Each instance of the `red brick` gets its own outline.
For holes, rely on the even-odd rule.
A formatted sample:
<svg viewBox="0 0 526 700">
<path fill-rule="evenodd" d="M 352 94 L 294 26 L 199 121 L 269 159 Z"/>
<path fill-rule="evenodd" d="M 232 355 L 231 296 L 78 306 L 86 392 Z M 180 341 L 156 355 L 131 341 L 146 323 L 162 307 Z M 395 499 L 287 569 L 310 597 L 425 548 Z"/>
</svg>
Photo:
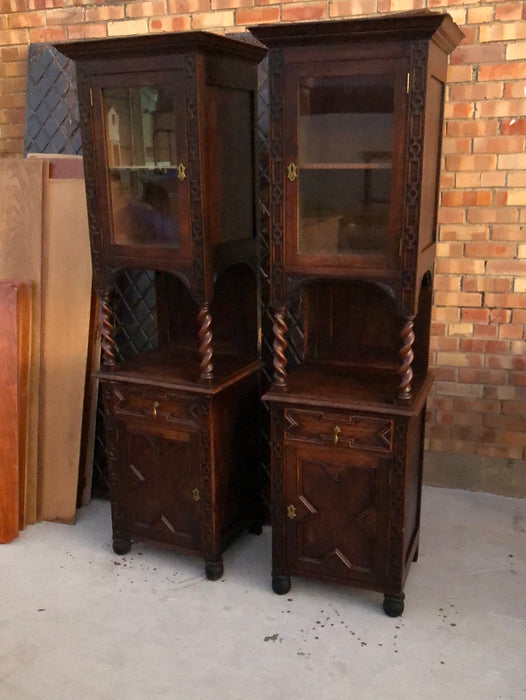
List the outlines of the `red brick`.
<svg viewBox="0 0 526 700">
<path fill-rule="evenodd" d="M 469 8 L 467 12 L 467 22 L 470 24 L 478 24 L 490 22 L 493 20 L 494 9 L 492 5 L 473 8 Z"/>
<path fill-rule="evenodd" d="M 461 321 L 472 322 L 477 324 L 484 323 L 489 323 L 489 310 L 485 308 L 462 308 L 461 311 Z"/>
<path fill-rule="evenodd" d="M 377 0 L 337 0 L 329 2 L 330 17 L 347 17 L 368 14 L 375 14 L 379 8 Z M 384 11 L 389 11 L 389 7 L 388 9 Z"/>
<path fill-rule="evenodd" d="M 280 11 L 279 7 L 264 7 L 238 10 L 235 15 L 235 23 L 238 25 L 246 25 L 269 22 L 278 22 L 280 17 Z"/>
<path fill-rule="evenodd" d="M 482 259 L 500 257 L 498 258 L 505 258 L 514 257 L 516 249 L 514 245 L 510 244 L 493 243 L 489 242 L 484 243 L 474 242 L 466 242 L 464 246 L 464 253 L 467 258 L 480 258 Z"/>
<path fill-rule="evenodd" d="M 169 17 L 153 18 L 149 20 L 149 30 L 152 32 L 172 32 L 189 31 L 191 24 L 191 19 L 190 15 L 182 15 L 175 17 Z"/>
<path fill-rule="evenodd" d="M 477 338 L 490 338 L 495 339 L 498 335 L 498 325 L 482 324 L 473 324 L 473 336 Z"/>
<path fill-rule="evenodd" d="M 468 191 L 456 190 L 458 191 L 443 192 L 442 195 L 441 202 L 442 206 L 449 206 L 453 207 L 462 206 L 488 206 L 491 202 L 491 192 L 480 190 Z"/>
<path fill-rule="evenodd" d="M 110 5 L 105 6 L 86 8 L 86 21 L 91 22 L 97 22 L 111 20 L 118 20 L 124 18 L 124 6 Z"/>
<path fill-rule="evenodd" d="M 446 131 L 449 136 L 457 138 L 479 136 L 497 136 L 499 124 L 496 120 L 484 120 L 478 119 L 471 121 L 461 121 L 449 120 L 446 125 Z"/>
<path fill-rule="evenodd" d="M 526 444 L 526 413 L 521 415 L 515 414 L 502 414 L 498 415 L 490 414 L 484 417 L 484 425 L 488 427 L 506 431 L 520 432 L 524 433 L 523 438 L 525 446 Z"/>
<path fill-rule="evenodd" d="M 455 260 L 437 259 L 435 267 L 437 274 L 470 274 L 477 275 L 484 274 L 485 270 L 485 263 L 481 260 L 467 260 L 463 259 Z"/>
<path fill-rule="evenodd" d="M 453 438 L 459 439 L 463 441 L 488 442 L 495 442 L 496 438 L 496 432 L 494 429 L 482 427 L 478 428 L 476 427 L 472 428 L 468 426 L 460 426 L 458 427 L 454 427 L 452 433 Z"/>
<path fill-rule="evenodd" d="M 311 21 L 327 18 L 327 2 L 317 2 L 306 4 L 301 3 L 291 4 L 281 4 L 281 21 Z"/>
<path fill-rule="evenodd" d="M 521 19 L 523 7 L 523 3 L 519 1 L 515 2 L 505 3 L 495 3 L 495 19 L 499 21 L 508 21 Z"/>
<path fill-rule="evenodd" d="M 53 28 L 31 29 L 29 31 L 30 43 L 51 43 L 65 40 L 67 37 L 67 28 L 63 26 L 58 28 L 58 26 Z"/>
<path fill-rule="evenodd" d="M 450 86 L 450 100 L 453 102 L 469 102 L 488 99 L 498 99 L 502 97 L 503 89 L 501 82 L 480 82 L 482 83 L 462 84 L 454 84 Z"/>
<path fill-rule="evenodd" d="M 507 62 L 493 65 L 481 61 L 478 73 L 478 80 L 482 81 L 489 80 L 507 80 L 526 79 L 526 64 L 518 62 L 514 63 Z"/>
<path fill-rule="evenodd" d="M 496 241 L 514 241 L 521 242 L 525 240 L 526 226 L 501 224 L 492 226 L 492 239 Z"/>
<path fill-rule="evenodd" d="M 446 157 L 445 162 L 446 169 L 455 171 L 460 170 L 475 171 L 494 170 L 497 164 L 497 157 L 494 155 L 451 155 Z"/>
<path fill-rule="evenodd" d="M 453 65 L 468 63 L 497 63 L 501 61 L 505 58 L 505 48 L 503 43 L 496 43 L 488 45 L 480 45 L 476 44 L 468 45 L 459 45 L 452 54 L 450 60 Z"/>
<path fill-rule="evenodd" d="M 465 225 L 461 227 L 457 226 L 452 226 L 442 225 L 440 228 L 440 241 L 486 241 L 490 239 L 489 228 L 487 225 Z"/>
<path fill-rule="evenodd" d="M 487 293 L 485 297 L 485 303 L 490 307 L 519 308 L 526 309 L 526 294 L 507 294 Z"/>
<path fill-rule="evenodd" d="M 463 277 L 462 287 L 463 291 L 470 292 L 478 291 L 479 292 L 493 292 L 508 293 L 512 291 L 512 279 L 506 277 L 502 278 L 498 277 L 496 278 L 492 277 L 486 276 Z"/>
<path fill-rule="evenodd" d="M 517 118 L 513 117 L 510 119 L 502 119 L 500 122 L 500 130 L 503 135 L 512 134 L 519 134 L 526 135 L 526 119 L 522 118 Z"/>
<path fill-rule="evenodd" d="M 9 28 L 16 29 L 34 27 L 41 27 L 46 25 L 46 19 L 44 13 L 29 12 L 25 13 L 18 13 L 7 15 L 8 24 Z"/>
<path fill-rule="evenodd" d="M 106 23 L 83 23 L 74 25 L 67 27 L 68 39 L 72 40 L 83 39 L 105 38 L 107 36 Z"/>
<path fill-rule="evenodd" d="M 235 9 L 243 7 L 252 7 L 253 3 L 248 0 L 212 0 L 211 5 L 211 10 L 218 10 Z"/>
<path fill-rule="evenodd" d="M 526 109 L 526 99 L 502 99 L 500 100 L 490 100 L 479 102 L 477 104 L 477 116 L 481 118 L 494 117 L 508 117 L 513 118 L 517 115 L 523 115 Z"/>
<path fill-rule="evenodd" d="M 450 293 L 437 291 L 434 296 L 435 297 L 434 302 L 437 306 L 450 306 L 473 307 L 480 307 L 481 303 L 481 294 L 475 293 Z"/>
<path fill-rule="evenodd" d="M 507 183 L 506 182 L 506 177 L 507 173 L 496 171 L 489 171 L 481 173 L 480 182 L 481 187 L 505 187 Z"/>
<path fill-rule="evenodd" d="M 496 414 L 501 412 L 501 402 L 497 400 L 477 400 L 477 401 L 466 399 L 459 399 L 454 399 L 454 406 L 453 410 L 469 414 L 483 413 L 490 414 Z"/>
<path fill-rule="evenodd" d="M 211 9 L 210 0 L 168 0 L 168 14 L 190 14 L 198 12 L 206 12 Z"/>
<path fill-rule="evenodd" d="M 512 223 L 517 221 L 517 211 L 512 208 L 498 208 L 492 207 L 480 208 L 472 208 L 467 210 L 467 221 L 472 224 L 481 223 Z"/>
<path fill-rule="evenodd" d="M 500 355 L 496 356 L 490 355 L 486 357 L 486 366 L 490 369 L 517 370 L 526 370 L 526 358 L 507 355 Z"/>
<path fill-rule="evenodd" d="M 130 3 L 126 4 L 126 17 L 131 19 L 138 18 L 147 17 L 151 18 L 152 16 L 163 15 L 166 13 L 166 4 L 165 0 L 155 0 L 150 2 Z"/>
<path fill-rule="evenodd" d="M 521 22 L 497 22 L 490 25 L 481 26 L 479 32 L 479 41 L 482 43 L 500 41 L 514 41 L 526 38 L 526 25 Z"/>
<path fill-rule="evenodd" d="M 464 212 L 462 209 L 441 207 L 438 212 L 437 220 L 439 224 L 463 224 L 465 219 Z"/>
<path fill-rule="evenodd" d="M 473 153 L 520 153 L 524 152 L 524 138 L 521 136 L 502 136 L 498 137 L 475 137 L 473 140 Z"/>
<path fill-rule="evenodd" d="M 517 326 L 511 325 L 504 325 L 499 327 L 499 338 L 514 340 L 521 340 L 524 336 L 524 325 Z"/>
</svg>

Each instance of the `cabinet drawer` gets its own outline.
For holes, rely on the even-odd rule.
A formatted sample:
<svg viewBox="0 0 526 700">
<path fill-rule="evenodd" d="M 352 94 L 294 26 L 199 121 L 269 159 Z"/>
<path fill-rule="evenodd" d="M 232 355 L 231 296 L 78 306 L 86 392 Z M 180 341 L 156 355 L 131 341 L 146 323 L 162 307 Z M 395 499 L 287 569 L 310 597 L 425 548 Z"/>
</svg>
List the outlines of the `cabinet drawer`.
<svg viewBox="0 0 526 700">
<path fill-rule="evenodd" d="M 163 390 L 139 387 L 117 386 L 113 385 L 112 389 L 113 409 L 115 416 L 124 416 L 145 417 L 178 425 L 199 428 L 198 399 L 180 396 Z"/>
<path fill-rule="evenodd" d="M 392 451 L 392 442 L 393 424 L 391 420 L 336 411 L 322 409 L 318 410 L 294 409 L 285 409 L 285 440 L 305 442 L 326 445 L 332 445 L 337 448 L 354 448 L 362 450 L 372 450 L 377 452 L 388 453 Z"/>
</svg>

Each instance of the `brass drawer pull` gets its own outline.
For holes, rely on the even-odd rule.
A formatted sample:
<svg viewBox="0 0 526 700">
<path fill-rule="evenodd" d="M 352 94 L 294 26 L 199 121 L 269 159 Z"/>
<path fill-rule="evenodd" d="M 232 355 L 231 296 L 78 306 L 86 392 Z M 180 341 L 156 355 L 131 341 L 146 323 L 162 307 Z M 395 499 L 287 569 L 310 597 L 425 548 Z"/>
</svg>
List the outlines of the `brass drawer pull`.
<svg viewBox="0 0 526 700">
<path fill-rule="evenodd" d="M 186 168 L 184 164 L 183 163 L 179 163 L 177 167 L 177 173 L 178 171 L 177 177 L 180 182 L 184 181 L 186 177 Z"/>
<path fill-rule="evenodd" d="M 160 405 L 158 401 L 154 401 L 153 404 L 153 410 L 152 408 L 154 418 L 158 417 L 157 416 L 157 409 L 158 409 Z"/>
<path fill-rule="evenodd" d="M 194 488 L 192 491 L 192 497 L 193 499 L 196 503 L 200 501 L 201 497 L 200 491 L 198 488 Z"/>
<path fill-rule="evenodd" d="M 296 516 L 296 510 L 295 505 L 291 504 L 287 506 L 287 517 L 292 520 L 297 517 Z"/>
<path fill-rule="evenodd" d="M 339 441 L 339 436 L 341 433 L 341 429 L 338 425 L 333 428 L 333 445 L 337 445 Z"/>
</svg>

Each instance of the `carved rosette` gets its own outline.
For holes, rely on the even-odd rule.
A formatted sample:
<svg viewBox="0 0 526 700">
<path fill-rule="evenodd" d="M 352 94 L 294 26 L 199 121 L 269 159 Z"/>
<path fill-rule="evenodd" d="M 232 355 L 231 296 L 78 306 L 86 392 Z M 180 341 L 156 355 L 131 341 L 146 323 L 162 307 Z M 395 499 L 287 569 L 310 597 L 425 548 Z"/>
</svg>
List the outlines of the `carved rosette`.
<svg viewBox="0 0 526 700">
<path fill-rule="evenodd" d="M 426 42 L 416 42 L 411 46 L 410 65 L 410 83 L 408 129 L 406 134 L 405 151 L 407 155 L 404 181 L 402 247 L 401 245 L 402 266 L 405 271 L 402 279 L 401 296 L 400 302 L 402 307 L 408 310 L 413 310 L 416 302 L 415 295 L 416 274 L 418 250 L 418 233 L 421 199 L 421 192 L 423 161 L 423 147 L 428 46 Z"/>
<path fill-rule="evenodd" d="M 193 270 L 194 294 L 199 304 L 203 303 L 206 297 L 203 231 L 201 192 L 201 180 L 199 150 L 199 116 L 198 112 L 197 75 L 196 57 L 192 55 L 187 55 L 184 62 L 185 80 L 185 95 L 187 126 L 188 166 L 190 197 L 191 230 L 193 258 Z"/>
<path fill-rule="evenodd" d="M 396 421 L 394 429 L 394 448 L 391 472 L 390 503 L 390 520 L 391 526 L 390 531 L 386 594 L 402 594 L 403 584 L 404 558 L 404 483 L 405 459 L 407 448 L 407 423 L 403 421 Z"/>
<path fill-rule="evenodd" d="M 284 426 L 284 410 L 280 407 L 271 407 L 271 444 L 272 448 L 271 459 L 272 463 L 271 476 L 271 514 L 272 536 L 272 576 L 278 576 L 287 575 L 286 556 L 286 536 L 283 491 L 283 448 Z"/>
<path fill-rule="evenodd" d="M 273 348 L 273 364 L 274 368 L 273 387 L 279 389 L 283 389 L 287 387 L 286 358 L 286 350 L 287 344 L 285 336 L 287 329 L 285 317 L 286 309 L 282 306 L 275 314 L 273 328 L 272 328 L 274 337 Z"/>
<path fill-rule="evenodd" d="M 212 335 L 211 328 L 212 320 L 209 311 L 209 306 L 206 302 L 201 308 L 198 315 L 198 327 L 199 325 L 198 335 L 200 363 L 200 377 L 202 380 L 211 381 L 213 377 L 213 366 L 212 359 L 213 355 L 212 346 Z"/>
<path fill-rule="evenodd" d="M 270 194 L 270 235 L 271 257 L 270 267 L 271 287 L 271 305 L 277 307 L 283 304 L 285 292 L 284 257 L 284 242 L 283 238 L 284 224 L 284 208 L 283 204 L 285 180 L 283 157 L 283 111 L 282 68 L 283 62 L 282 49 L 272 49 L 269 53 L 269 87 L 271 99 L 270 106 L 269 142 L 270 149 L 269 162 Z"/>
<path fill-rule="evenodd" d="M 414 325 L 414 317 L 407 317 L 405 321 L 404 325 L 400 334 L 401 347 L 398 354 L 401 364 L 398 373 L 400 377 L 400 384 L 398 390 L 398 398 L 406 400 L 410 399 L 412 395 L 412 389 L 411 384 L 413 376 L 413 372 L 411 367 L 414 357 L 413 349 L 412 348 L 415 340 L 415 336 L 413 331 Z"/>
</svg>

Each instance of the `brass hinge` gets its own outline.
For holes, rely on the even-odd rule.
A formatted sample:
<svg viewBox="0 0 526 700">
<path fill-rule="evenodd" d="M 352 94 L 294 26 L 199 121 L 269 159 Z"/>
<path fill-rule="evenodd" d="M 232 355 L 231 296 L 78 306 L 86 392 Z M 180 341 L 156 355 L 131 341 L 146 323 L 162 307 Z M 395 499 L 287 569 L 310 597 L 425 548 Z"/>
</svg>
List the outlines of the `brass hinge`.
<svg viewBox="0 0 526 700">
<path fill-rule="evenodd" d="M 408 71 L 406 78 L 406 94 L 409 94 L 410 86 L 410 74 Z"/>
</svg>

